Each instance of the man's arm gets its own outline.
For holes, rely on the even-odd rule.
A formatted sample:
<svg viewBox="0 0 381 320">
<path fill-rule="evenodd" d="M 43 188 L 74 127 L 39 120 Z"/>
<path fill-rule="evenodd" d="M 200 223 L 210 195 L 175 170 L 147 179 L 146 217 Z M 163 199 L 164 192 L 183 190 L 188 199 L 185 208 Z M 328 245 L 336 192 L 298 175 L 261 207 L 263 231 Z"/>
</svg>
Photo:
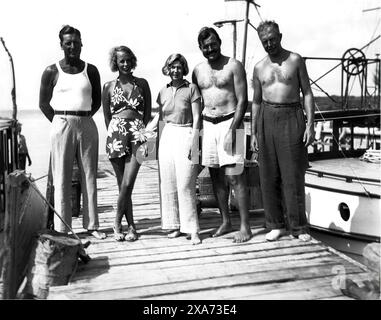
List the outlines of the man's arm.
<svg viewBox="0 0 381 320">
<path fill-rule="evenodd" d="M 253 88 L 254 92 L 253 97 L 251 113 L 251 150 L 253 151 L 257 151 L 258 149 L 257 134 L 257 120 L 262 101 L 262 89 L 260 81 L 258 77 L 258 68 L 259 67 L 255 66 L 253 74 Z"/>
<path fill-rule="evenodd" d="M 199 137 L 201 125 L 201 98 L 199 98 L 197 99 L 191 103 L 192 110 L 193 120 L 192 132 L 190 145 L 189 149 L 188 158 L 190 160 L 192 160 L 192 151 L 198 152 L 199 141 Z M 195 149 L 194 151 L 195 147 L 197 147 L 196 150 Z"/>
<path fill-rule="evenodd" d="M 51 98 L 52 98 L 53 90 L 56 80 L 58 73 L 57 67 L 55 65 L 51 65 L 45 69 L 42 75 L 40 87 L 39 100 L 39 107 L 48 120 L 52 122 L 54 115 L 54 110 L 50 104 Z"/>
<path fill-rule="evenodd" d="M 194 83 L 198 88 L 198 85 L 196 73 L 196 68 L 195 68 L 192 73 L 192 83 Z"/>
<path fill-rule="evenodd" d="M 232 123 L 229 131 L 225 137 L 224 142 L 224 150 L 230 153 L 234 152 L 235 148 L 236 138 L 236 130 L 241 124 L 245 113 L 247 108 L 248 99 L 247 98 L 247 86 L 246 73 L 242 64 L 238 61 L 234 61 L 233 71 L 234 91 L 237 101 L 237 105 Z"/>
<path fill-rule="evenodd" d="M 31 166 L 32 162 L 32 161 L 28 152 L 27 151 L 26 156 L 28 160 L 28 165 Z"/>
<path fill-rule="evenodd" d="M 302 57 L 298 56 L 299 60 L 298 75 L 302 93 L 303 94 L 304 104 L 305 112 L 306 110 L 307 122 L 306 129 L 304 134 L 303 141 L 305 144 L 307 146 L 313 142 L 315 137 L 314 126 L 314 120 L 315 104 L 314 99 L 311 88 L 308 74 L 304 60 Z"/>
<path fill-rule="evenodd" d="M 94 65 L 90 64 L 88 64 L 88 74 L 89 78 L 92 88 L 92 97 L 91 116 L 92 116 L 97 112 L 101 105 L 101 87 L 100 76 L 98 70 Z"/>
<path fill-rule="evenodd" d="M 237 106 L 233 120 L 230 129 L 238 129 L 241 124 L 244 116 L 247 109 L 248 104 L 247 89 L 247 85 L 246 72 L 242 64 L 238 61 L 236 61 L 233 68 L 234 81 L 234 85 L 235 95 L 237 99 Z"/>
<path fill-rule="evenodd" d="M 204 107 L 204 103 L 202 95 L 202 92 L 199 86 L 197 77 L 196 73 L 197 75 L 197 66 L 196 66 L 193 71 L 192 74 L 192 83 L 194 83 L 197 87 L 201 95 L 201 101 L 200 99 L 201 105 L 201 111 L 202 111 Z"/>
</svg>

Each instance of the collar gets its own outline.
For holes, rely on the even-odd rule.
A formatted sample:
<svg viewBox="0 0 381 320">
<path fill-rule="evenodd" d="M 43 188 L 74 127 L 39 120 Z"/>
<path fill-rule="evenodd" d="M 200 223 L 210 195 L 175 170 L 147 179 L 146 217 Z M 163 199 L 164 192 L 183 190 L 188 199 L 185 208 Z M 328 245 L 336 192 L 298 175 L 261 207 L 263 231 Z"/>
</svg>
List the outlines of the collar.
<svg viewBox="0 0 381 320">
<path fill-rule="evenodd" d="M 184 86 L 185 86 L 189 87 L 190 83 L 188 80 L 184 79 L 183 78 L 183 83 L 178 87 L 176 88 L 178 89 Z M 168 88 L 172 86 L 172 81 L 165 86 Z"/>
</svg>

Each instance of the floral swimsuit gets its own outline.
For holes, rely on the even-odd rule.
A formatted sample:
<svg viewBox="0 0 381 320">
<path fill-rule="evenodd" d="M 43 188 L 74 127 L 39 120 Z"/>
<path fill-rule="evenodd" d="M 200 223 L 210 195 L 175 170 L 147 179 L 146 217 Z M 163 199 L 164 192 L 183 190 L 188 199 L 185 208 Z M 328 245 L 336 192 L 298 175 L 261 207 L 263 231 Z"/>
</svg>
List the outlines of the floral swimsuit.
<svg viewBox="0 0 381 320">
<path fill-rule="evenodd" d="M 106 151 L 109 158 L 119 158 L 125 155 L 131 155 L 133 144 L 138 146 L 146 141 L 144 124 L 141 119 L 137 119 L 133 120 L 116 116 L 117 114 L 124 110 L 135 110 L 139 115 L 143 116 L 145 103 L 141 88 L 137 86 L 135 78 L 133 82 L 133 89 L 128 97 L 127 94 L 123 89 L 118 78 L 117 80 L 111 96 L 111 106 L 110 106 L 112 117 L 108 127 L 108 135 L 106 141 Z"/>
</svg>

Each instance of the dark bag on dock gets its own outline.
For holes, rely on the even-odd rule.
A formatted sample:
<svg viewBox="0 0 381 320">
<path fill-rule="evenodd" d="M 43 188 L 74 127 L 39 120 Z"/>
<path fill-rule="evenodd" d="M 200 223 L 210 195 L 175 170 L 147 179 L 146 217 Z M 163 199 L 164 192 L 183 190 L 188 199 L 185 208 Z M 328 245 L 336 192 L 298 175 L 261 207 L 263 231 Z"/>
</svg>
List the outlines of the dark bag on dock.
<svg viewBox="0 0 381 320">
<path fill-rule="evenodd" d="M 48 295 L 50 286 L 54 286 L 67 285 L 74 274 L 78 264 L 78 258 L 81 251 L 81 242 L 77 239 L 71 237 L 66 234 L 51 230 L 43 230 L 38 233 L 37 239 L 30 256 L 27 274 L 27 281 L 23 293 L 23 298 L 29 298 L 46 299 Z"/>
</svg>

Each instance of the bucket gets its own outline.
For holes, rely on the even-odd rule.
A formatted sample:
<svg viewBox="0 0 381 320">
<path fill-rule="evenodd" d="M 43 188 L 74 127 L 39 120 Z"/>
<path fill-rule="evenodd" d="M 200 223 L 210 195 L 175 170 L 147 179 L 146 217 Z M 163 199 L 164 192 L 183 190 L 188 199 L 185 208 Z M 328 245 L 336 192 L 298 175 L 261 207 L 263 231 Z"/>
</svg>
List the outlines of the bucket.
<svg viewBox="0 0 381 320">
<path fill-rule="evenodd" d="M 67 285 L 74 274 L 77 268 L 80 249 L 81 244 L 79 240 L 68 236 L 67 234 L 58 232 L 53 230 L 43 230 L 38 233 L 37 238 L 30 255 L 27 273 L 27 280 L 23 292 L 24 298 L 29 298 L 46 299 L 49 292 L 49 287 L 56 286 Z"/>
<path fill-rule="evenodd" d="M 217 202 L 217 201 L 214 195 L 212 181 L 209 172 L 209 170 L 206 166 L 200 173 L 198 176 L 196 181 L 197 189 L 196 196 L 197 194 L 197 200 L 200 205 L 200 207 L 209 207 L 213 208 L 218 207 Z"/>
</svg>

